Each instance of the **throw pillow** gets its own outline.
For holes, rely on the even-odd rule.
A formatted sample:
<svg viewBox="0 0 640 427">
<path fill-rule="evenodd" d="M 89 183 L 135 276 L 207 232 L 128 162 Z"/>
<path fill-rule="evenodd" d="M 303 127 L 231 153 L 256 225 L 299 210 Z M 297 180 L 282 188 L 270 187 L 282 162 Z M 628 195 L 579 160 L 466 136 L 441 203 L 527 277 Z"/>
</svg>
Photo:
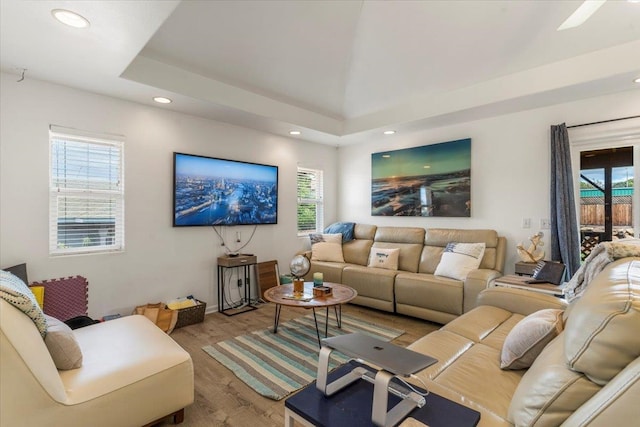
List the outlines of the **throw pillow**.
<svg viewBox="0 0 640 427">
<path fill-rule="evenodd" d="M 342 235 L 338 233 L 339 234 L 310 234 L 309 237 L 310 237 L 312 254 L 311 261 L 323 261 L 344 263 L 344 260 L 342 248 Z"/>
<path fill-rule="evenodd" d="M 23 264 L 20 264 L 5 268 L 1 269 L 9 272 L 21 279 L 26 285 L 30 285 L 29 284 L 27 273 L 27 267 L 26 263 L 21 263 Z"/>
<path fill-rule="evenodd" d="M 82 366 L 83 357 L 79 345 L 76 340 L 73 332 L 69 326 L 57 319 L 47 315 L 45 315 L 48 327 L 45 339 L 45 343 L 57 369 L 64 370 L 76 369 Z"/>
<path fill-rule="evenodd" d="M 486 245 L 483 243 L 448 243 L 439 263 L 433 275 L 447 277 L 459 280 L 463 282 L 472 270 L 478 269 L 484 255 Z"/>
<path fill-rule="evenodd" d="M 43 338 L 45 337 L 47 330 L 47 324 L 43 313 L 34 295 L 25 283 L 16 276 L 4 270 L 0 270 L 0 297 L 12 305 L 26 314 L 34 323 Z"/>
<path fill-rule="evenodd" d="M 331 233 L 335 234 L 340 233 L 342 234 L 342 243 L 348 242 L 354 239 L 354 231 L 355 223 L 351 222 L 337 222 L 332 224 L 325 228 L 324 233 Z"/>
<path fill-rule="evenodd" d="M 563 310 L 555 309 L 543 309 L 529 315 L 516 324 L 507 336 L 504 342 L 501 355 L 501 369 L 524 369 L 529 368 L 548 343 L 552 341 L 563 329 Z"/>
<path fill-rule="evenodd" d="M 370 251 L 369 259 L 368 264 L 369 267 L 375 267 L 392 270 L 398 270 L 398 262 L 399 258 L 400 250 L 399 248 L 392 249 L 388 249 L 372 247 Z"/>
</svg>

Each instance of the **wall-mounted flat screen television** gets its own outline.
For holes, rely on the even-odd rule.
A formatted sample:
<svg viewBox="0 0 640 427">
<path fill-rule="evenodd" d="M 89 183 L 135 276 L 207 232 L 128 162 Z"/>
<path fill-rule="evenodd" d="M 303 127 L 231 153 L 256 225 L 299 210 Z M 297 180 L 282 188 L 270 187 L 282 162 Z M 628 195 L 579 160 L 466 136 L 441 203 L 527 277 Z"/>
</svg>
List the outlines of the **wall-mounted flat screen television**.
<svg viewBox="0 0 640 427">
<path fill-rule="evenodd" d="M 175 152 L 174 159 L 173 226 L 196 226 L 277 224 L 278 193 L 278 166 L 267 165 L 179 153 Z"/>
</svg>

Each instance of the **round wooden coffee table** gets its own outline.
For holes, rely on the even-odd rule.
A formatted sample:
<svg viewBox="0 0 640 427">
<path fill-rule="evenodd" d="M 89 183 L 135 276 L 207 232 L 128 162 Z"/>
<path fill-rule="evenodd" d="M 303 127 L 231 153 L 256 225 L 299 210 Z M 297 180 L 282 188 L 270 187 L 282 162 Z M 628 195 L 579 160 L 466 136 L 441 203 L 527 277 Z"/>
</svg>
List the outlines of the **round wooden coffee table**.
<svg viewBox="0 0 640 427">
<path fill-rule="evenodd" d="M 304 292 L 302 296 L 296 296 L 293 292 L 293 284 L 286 284 L 270 288 L 264 292 L 264 299 L 276 304 L 273 333 L 277 333 L 280 314 L 282 306 L 300 307 L 313 310 L 314 319 L 319 346 L 321 346 L 321 341 L 316 314 L 316 308 L 325 308 L 325 337 L 327 337 L 329 316 L 329 307 L 333 307 L 336 315 L 337 328 L 341 328 L 341 305 L 353 300 L 357 296 L 357 292 L 352 288 L 341 284 L 329 282 L 324 282 L 323 286 L 332 287 L 332 294 L 327 296 L 317 297 L 313 297 L 313 282 L 304 282 Z"/>
</svg>

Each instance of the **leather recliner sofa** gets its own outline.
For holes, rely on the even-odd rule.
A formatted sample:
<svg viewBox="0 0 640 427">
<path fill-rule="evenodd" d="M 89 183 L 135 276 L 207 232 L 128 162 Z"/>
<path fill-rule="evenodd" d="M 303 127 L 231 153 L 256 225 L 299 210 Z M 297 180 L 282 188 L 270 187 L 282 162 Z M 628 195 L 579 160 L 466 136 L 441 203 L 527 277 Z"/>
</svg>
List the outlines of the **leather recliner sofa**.
<svg viewBox="0 0 640 427">
<path fill-rule="evenodd" d="M 528 369 L 501 370 L 501 351 L 506 338 L 514 326 L 527 315 L 544 308 L 564 308 L 566 303 L 555 297 L 518 289 L 490 288 L 481 292 L 476 308 L 411 344 L 409 348 L 436 358 L 439 362 L 417 374 L 430 391 L 481 412 L 479 427 L 502 427 L 523 426 L 548 427 L 560 426 L 569 427 L 606 427 L 639 425 L 640 411 L 640 258 L 625 258 L 610 263 L 591 282 L 582 296 L 567 306 L 564 312 L 564 330 L 544 348 Z M 422 426 L 410 418 L 401 423 L 402 427 Z"/>
<path fill-rule="evenodd" d="M 502 275 L 505 261 L 506 239 L 493 230 L 477 230 L 379 226 L 363 224 L 354 224 L 354 239 L 341 245 L 345 263 L 321 261 L 312 261 L 310 271 L 304 279 L 311 280 L 313 272 L 322 272 L 325 281 L 345 284 L 355 289 L 359 293 L 352 303 L 390 312 L 395 312 L 444 324 L 473 308 L 479 292 L 487 287 L 492 280 Z M 433 275 L 448 243 L 483 243 L 487 246 L 479 268 L 471 272 L 464 281 Z M 367 266 L 371 248 L 400 249 L 398 271 Z"/>
</svg>

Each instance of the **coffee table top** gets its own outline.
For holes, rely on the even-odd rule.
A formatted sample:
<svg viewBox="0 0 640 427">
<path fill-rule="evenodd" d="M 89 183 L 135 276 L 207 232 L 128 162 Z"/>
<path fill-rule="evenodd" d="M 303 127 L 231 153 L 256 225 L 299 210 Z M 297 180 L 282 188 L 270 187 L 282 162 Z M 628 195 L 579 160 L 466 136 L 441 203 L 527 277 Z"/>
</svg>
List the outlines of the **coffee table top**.
<svg viewBox="0 0 640 427">
<path fill-rule="evenodd" d="M 357 296 L 357 292 L 352 288 L 348 286 L 336 283 L 328 282 L 324 282 L 323 286 L 332 287 L 332 295 L 319 297 L 313 297 L 313 282 L 304 282 L 304 293 L 302 299 L 296 299 L 293 295 L 293 284 L 285 284 L 273 287 L 264 292 L 264 298 L 268 301 L 282 305 L 308 308 L 327 307 L 346 303 L 352 300 Z"/>
</svg>

